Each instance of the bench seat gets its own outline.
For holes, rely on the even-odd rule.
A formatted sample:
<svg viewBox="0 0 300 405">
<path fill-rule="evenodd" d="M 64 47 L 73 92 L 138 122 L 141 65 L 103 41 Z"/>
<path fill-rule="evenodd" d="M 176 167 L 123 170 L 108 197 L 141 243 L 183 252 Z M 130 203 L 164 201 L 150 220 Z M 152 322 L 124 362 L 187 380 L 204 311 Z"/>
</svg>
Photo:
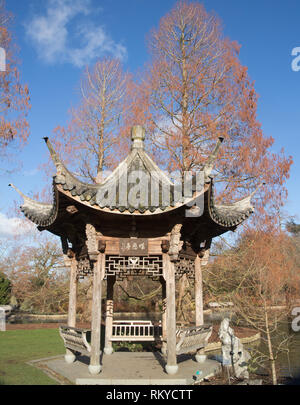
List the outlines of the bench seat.
<svg viewBox="0 0 300 405">
<path fill-rule="evenodd" d="M 135 342 L 140 341 L 162 341 L 162 328 L 161 323 L 155 325 L 150 321 L 113 321 L 113 327 L 111 341 L 119 342 L 122 341 L 131 341 Z M 205 348 L 212 333 L 212 325 L 200 325 L 202 326 L 178 327 L 176 331 L 176 354 L 180 354 L 194 352 Z M 63 325 L 58 328 L 64 343 L 65 347 L 71 350 L 89 355 L 91 351 L 90 341 L 91 331 L 86 329 L 71 327 Z"/>
</svg>

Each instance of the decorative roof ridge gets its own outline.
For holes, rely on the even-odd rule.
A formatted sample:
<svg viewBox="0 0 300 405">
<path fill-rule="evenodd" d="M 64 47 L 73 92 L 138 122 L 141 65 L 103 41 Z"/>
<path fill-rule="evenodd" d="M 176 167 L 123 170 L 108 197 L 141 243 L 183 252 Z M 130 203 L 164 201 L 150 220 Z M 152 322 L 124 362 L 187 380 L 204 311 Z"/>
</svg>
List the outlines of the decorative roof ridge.
<svg viewBox="0 0 300 405">
<path fill-rule="evenodd" d="M 53 186 L 53 204 L 49 203 L 39 202 L 30 198 L 22 192 L 14 185 L 10 182 L 9 186 L 15 189 L 16 192 L 23 198 L 24 202 L 20 207 L 21 211 L 23 212 L 26 217 L 36 224 L 40 226 L 48 226 L 52 224 L 56 218 L 57 214 L 58 206 L 57 192 Z"/>
<path fill-rule="evenodd" d="M 165 182 L 169 185 L 173 185 L 173 183 L 159 167 L 144 149 L 145 130 L 141 125 L 136 125 L 132 127 L 131 134 L 132 144 L 130 153 L 128 155 L 113 171 L 99 186 L 106 185 L 120 172 L 121 174 L 124 167 L 125 166 L 129 167 L 136 157 L 139 156 L 145 167 L 153 176 L 158 175 L 159 179 Z"/>
<path fill-rule="evenodd" d="M 209 210 L 211 218 L 218 224 L 227 227 L 235 227 L 240 224 L 254 212 L 254 208 L 251 203 L 251 199 L 253 196 L 264 183 L 259 184 L 254 191 L 244 198 L 233 203 L 229 204 L 215 204 L 214 198 L 213 185 L 213 179 L 211 176 L 211 182 L 209 204 Z"/>
<path fill-rule="evenodd" d="M 77 178 L 72 172 L 68 170 L 53 147 L 48 137 L 43 138 L 49 150 L 51 158 L 54 163 L 56 167 L 57 171 L 56 175 L 53 177 L 58 178 L 60 177 L 58 176 L 70 176 L 74 182 L 78 183 L 81 186 L 88 188 L 95 188 L 97 189 L 99 184 L 85 183 Z"/>
<path fill-rule="evenodd" d="M 149 171 L 155 175 L 156 173 L 160 178 L 160 179 L 164 181 L 168 184 L 173 186 L 174 185 L 172 181 L 167 177 L 163 170 L 159 168 L 159 167 L 149 155 L 146 151 L 142 150 L 137 150 L 137 152 L 141 159 L 144 163 Z"/>
<path fill-rule="evenodd" d="M 235 203 L 227 204 L 216 204 L 217 207 L 222 208 L 220 207 L 224 208 L 229 207 L 227 208 L 234 207 L 240 207 L 238 208 L 243 209 L 252 208 L 254 211 L 254 208 L 251 203 L 251 200 L 252 198 L 256 193 L 265 183 L 263 182 L 256 187 L 254 191 L 249 194 L 249 195 L 245 197 L 240 200 L 233 202 Z"/>
<path fill-rule="evenodd" d="M 125 159 L 118 164 L 116 168 L 112 171 L 110 175 L 105 178 L 102 182 L 96 185 L 97 187 L 98 188 L 102 188 L 100 187 L 105 186 L 117 175 L 120 171 L 119 178 L 122 174 L 122 172 L 125 165 L 129 166 L 137 155 L 139 154 L 139 150 L 135 149 L 131 151 Z"/>
<path fill-rule="evenodd" d="M 28 196 L 26 195 L 16 187 L 13 183 L 9 183 L 8 186 L 13 188 L 23 199 L 25 203 L 28 202 L 30 202 L 32 204 L 36 204 L 38 206 L 51 206 L 52 208 L 52 204 L 41 202 L 37 202 L 39 201 L 34 200 Z"/>
</svg>

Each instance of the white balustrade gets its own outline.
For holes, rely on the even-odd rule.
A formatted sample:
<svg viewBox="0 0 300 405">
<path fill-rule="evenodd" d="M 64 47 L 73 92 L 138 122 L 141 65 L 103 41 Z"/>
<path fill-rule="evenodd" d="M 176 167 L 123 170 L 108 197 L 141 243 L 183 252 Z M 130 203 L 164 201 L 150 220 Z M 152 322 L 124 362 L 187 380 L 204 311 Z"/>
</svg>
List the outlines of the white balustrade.
<svg viewBox="0 0 300 405">
<path fill-rule="evenodd" d="M 139 320 L 135 321 L 130 320 L 128 321 L 113 321 L 112 335 L 111 340 L 114 341 L 153 341 L 161 339 L 162 330 L 161 326 L 161 322 L 155 325 L 150 321 L 143 321 Z"/>
</svg>

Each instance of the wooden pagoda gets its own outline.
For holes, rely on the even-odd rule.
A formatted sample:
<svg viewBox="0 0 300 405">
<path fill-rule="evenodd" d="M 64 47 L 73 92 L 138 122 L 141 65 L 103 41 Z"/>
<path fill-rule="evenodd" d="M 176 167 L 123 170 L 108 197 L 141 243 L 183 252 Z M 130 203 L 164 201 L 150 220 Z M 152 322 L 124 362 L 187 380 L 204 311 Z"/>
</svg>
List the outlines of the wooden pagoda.
<svg viewBox="0 0 300 405">
<path fill-rule="evenodd" d="M 207 342 L 212 329 L 203 324 L 202 279 L 201 264 L 207 257 L 212 239 L 226 232 L 235 230 L 254 210 L 251 204 L 251 195 L 233 204 L 216 205 L 213 195 L 214 186 L 211 171 L 222 141 L 221 137 L 201 173 L 204 180 L 201 188 L 197 187 L 194 176 L 192 180 L 192 192 L 188 198 L 175 199 L 175 184 L 158 167 L 144 150 L 144 128 L 135 125 L 132 129 L 132 148 L 126 159 L 101 184 L 87 184 L 80 181 L 64 166 L 48 139 L 44 138 L 56 168 L 56 173 L 53 179 L 53 204 L 40 203 L 26 196 L 13 186 L 22 195 L 24 202 L 21 209 L 25 216 L 35 224 L 40 231 L 46 230 L 60 237 L 65 261 L 70 273 L 68 325 L 59 329 L 66 346 L 66 361 L 72 363 L 77 352 L 88 354 L 90 358 L 89 372 L 94 375 L 101 371 L 100 357 L 101 337 L 101 301 L 103 280 L 106 279 L 107 290 L 106 301 L 104 354 L 112 354 L 112 342 L 118 340 L 144 340 L 160 337 L 166 362 L 165 369 L 168 374 L 177 373 L 177 355 L 184 352 L 201 351 Z M 113 290 L 116 279 L 142 275 L 162 282 L 163 310 L 161 324 L 156 327 L 147 322 L 138 324 L 132 322 L 119 323 L 113 320 Z M 175 298 L 175 282 L 184 274 L 194 279 L 195 291 L 195 326 L 178 330 L 176 323 Z M 93 275 L 93 290 L 91 331 L 76 327 L 76 295 L 78 280 Z M 135 191 L 136 183 L 132 174 L 138 171 L 154 180 L 144 189 L 144 196 L 139 188 L 137 203 L 132 203 L 126 197 Z M 156 194 L 152 192 L 156 183 Z"/>
</svg>

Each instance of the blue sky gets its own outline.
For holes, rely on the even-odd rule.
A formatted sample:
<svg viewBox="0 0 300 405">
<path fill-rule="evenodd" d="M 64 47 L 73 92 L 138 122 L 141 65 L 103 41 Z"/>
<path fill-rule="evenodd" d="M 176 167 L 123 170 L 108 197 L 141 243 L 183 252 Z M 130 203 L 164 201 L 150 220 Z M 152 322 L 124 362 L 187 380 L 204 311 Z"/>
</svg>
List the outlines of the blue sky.
<svg viewBox="0 0 300 405">
<path fill-rule="evenodd" d="M 20 52 L 22 82 L 28 83 L 32 106 L 29 117 L 31 132 L 29 144 L 17 155 L 23 165 L 20 170 L 10 175 L 1 174 L 0 232 L 1 234 L 1 220 L 17 198 L 15 192 L 6 186 L 11 181 L 28 194 L 42 190 L 43 180 L 37 168 L 47 159 L 47 151 L 42 137 L 47 136 L 51 137 L 53 129 L 58 125 L 64 125 L 68 117 L 68 110 L 76 101 L 78 94 L 77 88 L 84 65 L 107 53 L 122 58 L 126 68 L 133 72 L 141 68 L 147 59 L 146 37 L 152 27 L 158 26 L 159 19 L 167 13 L 177 1 L 173 0 L 53 0 L 6 0 L 6 6 L 15 16 L 13 30 Z M 300 194 L 299 179 L 300 163 L 298 149 L 300 145 L 299 137 L 300 125 L 300 70 L 296 72 L 292 70 L 292 49 L 300 46 L 300 0 L 203 0 L 202 2 L 208 11 L 214 11 L 222 20 L 224 33 L 231 39 L 238 41 L 241 45 L 240 60 L 248 69 L 250 77 L 255 81 L 255 88 L 259 96 L 258 117 L 266 136 L 273 136 L 275 140 L 274 151 L 278 151 L 283 147 L 287 155 L 292 155 L 294 160 L 290 178 L 287 184 L 289 194 L 285 210 L 290 215 L 296 215 L 296 221 L 300 221 Z"/>
</svg>

